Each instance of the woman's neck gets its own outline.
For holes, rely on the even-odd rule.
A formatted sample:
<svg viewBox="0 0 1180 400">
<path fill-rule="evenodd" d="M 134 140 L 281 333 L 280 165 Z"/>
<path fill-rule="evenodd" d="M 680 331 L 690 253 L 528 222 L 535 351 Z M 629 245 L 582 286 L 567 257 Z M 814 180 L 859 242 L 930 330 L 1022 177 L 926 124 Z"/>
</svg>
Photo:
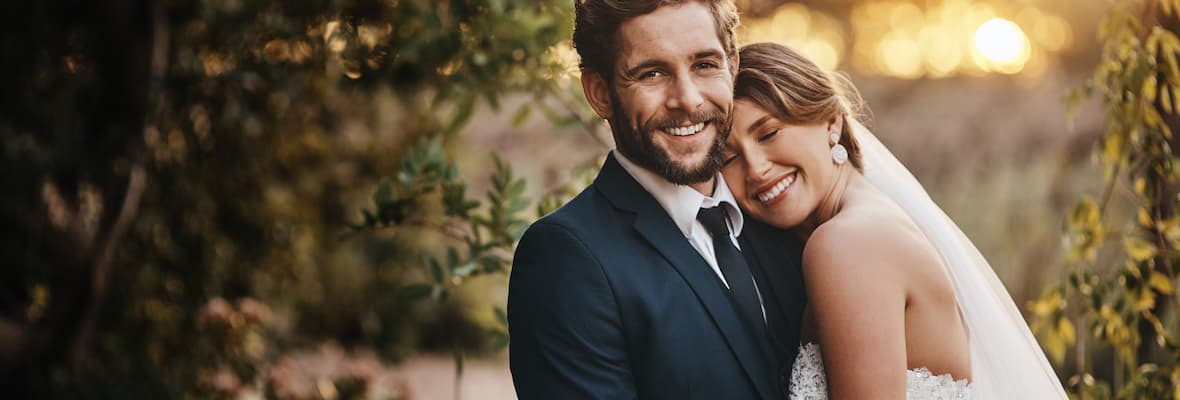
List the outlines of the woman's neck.
<svg viewBox="0 0 1180 400">
<path fill-rule="evenodd" d="M 849 164 L 845 164 L 837 166 L 835 180 L 820 200 L 816 208 L 808 218 L 795 229 L 796 233 L 804 239 L 808 238 L 815 229 L 835 216 L 842 210 L 849 200 L 849 189 L 861 181 L 859 172 Z"/>
</svg>

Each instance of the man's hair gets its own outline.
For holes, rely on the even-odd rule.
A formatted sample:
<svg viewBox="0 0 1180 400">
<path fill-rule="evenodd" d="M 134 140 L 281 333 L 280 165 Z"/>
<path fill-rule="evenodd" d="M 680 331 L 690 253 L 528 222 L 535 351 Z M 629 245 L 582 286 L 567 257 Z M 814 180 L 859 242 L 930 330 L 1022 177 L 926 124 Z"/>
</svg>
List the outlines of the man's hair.
<svg viewBox="0 0 1180 400">
<path fill-rule="evenodd" d="M 726 55 L 731 57 L 736 54 L 735 28 L 738 24 L 738 15 L 733 0 L 575 0 L 575 21 L 573 33 L 573 44 L 581 59 L 580 67 L 599 74 L 606 82 L 612 82 L 614 66 L 619 52 L 618 33 L 621 24 L 631 19 L 653 12 L 661 7 L 685 4 L 691 2 L 698 2 L 708 6 L 712 14 L 718 37 L 725 49 Z M 669 40 L 675 40 L 670 34 Z"/>
</svg>

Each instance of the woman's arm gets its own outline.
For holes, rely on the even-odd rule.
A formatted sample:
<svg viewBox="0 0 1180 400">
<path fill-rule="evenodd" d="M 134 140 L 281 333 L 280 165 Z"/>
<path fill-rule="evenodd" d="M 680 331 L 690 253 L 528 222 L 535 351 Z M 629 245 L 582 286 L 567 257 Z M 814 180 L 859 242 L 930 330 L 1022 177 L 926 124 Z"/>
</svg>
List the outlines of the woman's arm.
<svg viewBox="0 0 1180 400">
<path fill-rule="evenodd" d="M 905 333 L 905 314 L 907 302 L 907 289 L 905 275 L 898 261 L 900 240 L 892 239 L 886 229 L 861 226 L 834 219 L 820 227 L 810 236 L 804 252 L 804 277 L 827 376 L 830 399 L 905 399 L 907 360 Z"/>
</svg>

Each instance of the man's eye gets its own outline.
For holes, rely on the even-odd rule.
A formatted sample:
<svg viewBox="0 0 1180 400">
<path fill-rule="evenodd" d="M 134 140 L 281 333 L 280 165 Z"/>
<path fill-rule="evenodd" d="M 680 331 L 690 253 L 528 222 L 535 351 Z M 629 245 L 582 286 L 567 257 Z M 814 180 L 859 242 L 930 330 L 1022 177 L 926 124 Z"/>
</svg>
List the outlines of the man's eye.
<svg viewBox="0 0 1180 400">
<path fill-rule="evenodd" d="M 716 64 L 712 62 L 701 62 L 697 64 L 697 68 L 702 69 L 708 69 L 717 68 Z"/>
<path fill-rule="evenodd" d="M 642 80 L 654 79 L 662 75 L 662 73 L 658 71 L 648 71 L 643 73 L 638 77 Z"/>
<path fill-rule="evenodd" d="M 760 142 L 769 140 L 776 136 L 779 131 L 778 130 L 774 130 L 774 131 L 768 133 L 762 136 L 758 139 Z"/>
</svg>

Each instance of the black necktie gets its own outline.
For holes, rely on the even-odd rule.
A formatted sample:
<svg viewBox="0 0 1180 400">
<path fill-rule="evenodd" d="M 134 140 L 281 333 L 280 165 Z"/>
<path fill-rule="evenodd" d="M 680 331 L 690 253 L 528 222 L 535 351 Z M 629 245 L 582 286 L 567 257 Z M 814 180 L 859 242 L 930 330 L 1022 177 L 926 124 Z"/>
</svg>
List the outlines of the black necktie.
<svg viewBox="0 0 1180 400">
<path fill-rule="evenodd" d="M 729 287 L 730 295 L 735 302 L 741 316 L 756 334 L 765 334 L 765 322 L 762 315 L 761 306 L 751 272 L 743 256 L 730 239 L 730 234 L 726 224 L 726 213 L 723 207 L 713 207 L 709 208 L 701 208 L 698 213 L 697 218 L 711 234 L 717 263 Z"/>
</svg>

